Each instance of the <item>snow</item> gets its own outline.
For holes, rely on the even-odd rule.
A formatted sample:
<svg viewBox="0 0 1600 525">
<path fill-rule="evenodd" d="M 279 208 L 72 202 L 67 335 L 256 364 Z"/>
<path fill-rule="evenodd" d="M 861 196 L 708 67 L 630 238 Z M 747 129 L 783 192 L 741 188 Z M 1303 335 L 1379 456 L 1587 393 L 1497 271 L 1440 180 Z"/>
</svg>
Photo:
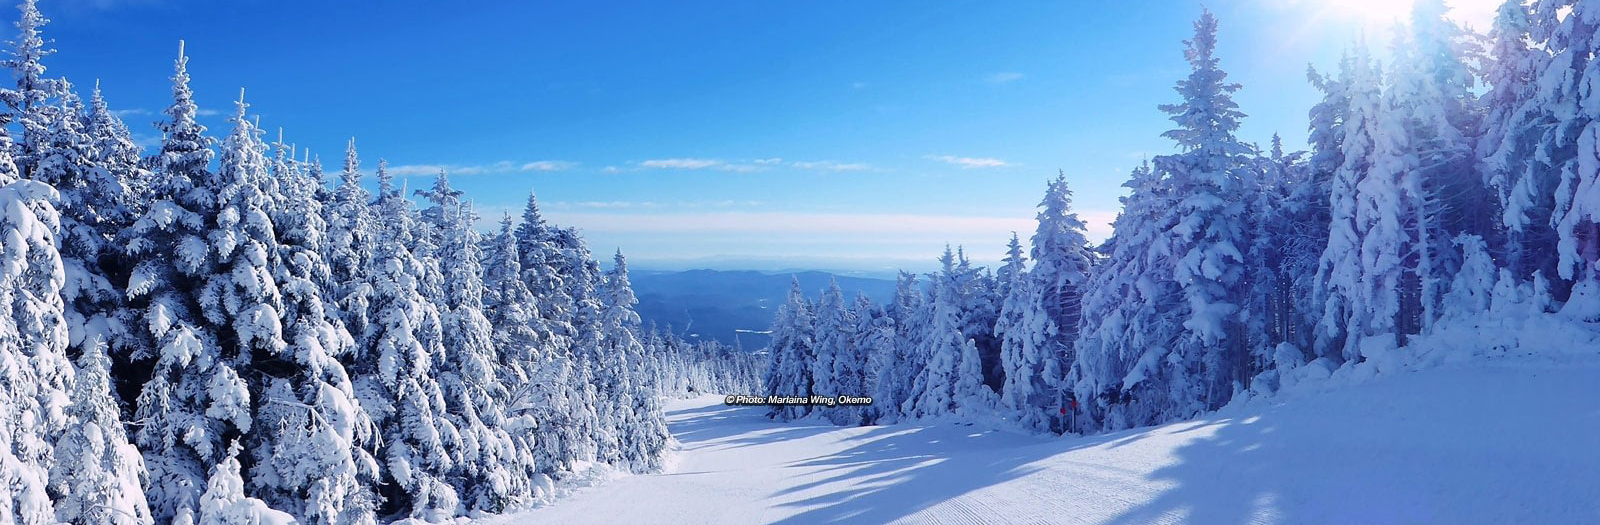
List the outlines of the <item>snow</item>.
<svg viewBox="0 0 1600 525">
<path fill-rule="evenodd" d="M 1199 419 L 1088 437 L 1048 438 L 1012 434 L 953 424 L 850 427 L 776 423 L 763 417 L 764 407 L 726 407 L 718 395 L 669 402 L 669 427 L 680 443 L 675 463 L 666 473 L 624 477 L 531 511 L 480 520 L 479 525 L 523 523 L 1230 523 L 1568 523 L 1600 521 L 1600 453 L 1592 445 L 1600 430 L 1600 398 L 1582 395 L 1600 384 L 1600 359 L 1578 353 L 1559 358 L 1506 357 L 1447 364 L 1426 370 L 1327 383 L 1316 391 L 1245 399 Z"/>
</svg>

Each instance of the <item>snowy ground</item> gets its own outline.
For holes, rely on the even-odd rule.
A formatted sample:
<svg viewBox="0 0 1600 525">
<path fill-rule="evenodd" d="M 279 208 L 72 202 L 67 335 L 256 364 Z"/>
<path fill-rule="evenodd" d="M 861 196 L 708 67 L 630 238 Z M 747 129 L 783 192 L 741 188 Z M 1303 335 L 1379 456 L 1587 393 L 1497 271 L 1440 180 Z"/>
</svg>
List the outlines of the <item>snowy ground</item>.
<svg viewBox="0 0 1600 525">
<path fill-rule="evenodd" d="M 483 521 L 484 525 L 519 523 L 581 524 L 926 523 L 1370 523 L 1600 523 L 1600 362 L 1532 364 L 1508 360 L 1454 365 L 1381 377 L 1356 385 L 1279 401 L 1255 400 L 1198 420 L 1086 438 L 1049 439 L 952 425 L 847 428 L 771 422 L 761 417 L 762 409 L 722 406 L 720 396 L 686 400 L 669 405 L 670 428 L 682 444 L 676 465 L 665 474 L 627 477 L 580 492 L 544 508 Z"/>
</svg>

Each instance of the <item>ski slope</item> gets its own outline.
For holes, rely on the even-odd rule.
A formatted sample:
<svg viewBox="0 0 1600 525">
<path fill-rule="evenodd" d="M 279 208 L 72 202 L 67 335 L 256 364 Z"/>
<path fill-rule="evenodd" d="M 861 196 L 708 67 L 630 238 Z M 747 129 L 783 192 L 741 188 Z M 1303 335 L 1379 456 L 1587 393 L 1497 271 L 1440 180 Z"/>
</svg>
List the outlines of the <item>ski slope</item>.
<svg viewBox="0 0 1600 525">
<path fill-rule="evenodd" d="M 669 406 L 670 429 L 681 443 L 675 465 L 663 474 L 626 477 L 584 490 L 539 509 L 483 520 L 484 524 L 541 523 L 557 524 L 1074 523 L 1140 524 L 1149 523 L 1239 524 L 1244 523 L 1600 523 L 1600 363 L 1477 362 L 1386 376 L 1293 399 L 1247 401 L 1197 420 L 1085 438 L 1050 438 L 1012 434 L 952 424 L 849 428 L 772 422 L 762 417 L 763 408 L 723 407 L 720 396 L 678 401 Z"/>
</svg>

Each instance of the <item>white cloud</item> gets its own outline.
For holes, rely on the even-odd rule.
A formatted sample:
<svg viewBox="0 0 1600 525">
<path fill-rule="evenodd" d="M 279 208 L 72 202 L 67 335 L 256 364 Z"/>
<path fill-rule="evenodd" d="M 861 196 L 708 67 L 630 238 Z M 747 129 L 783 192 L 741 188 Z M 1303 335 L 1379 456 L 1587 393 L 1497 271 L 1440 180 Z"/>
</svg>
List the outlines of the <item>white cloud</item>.
<svg viewBox="0 0 1600 525">
<path fill-rule="evenodd" d="M 1093 243 L 1099 243 L 1109 238 L 1113 231 L 1111 224 L 1115 219 L 1119 212 L 1115 210 L 1079 210 L 1075 212 L 1080 219 L 1085 222 L 1086 227 L 1085 236 Z"/>
<path fill-rule="evenodd" d="M 868 87 L 868 83 L 860 81 L 856 81 L 851 84 L 852 89 L 860 90 Z"/>
<path fill-rule="evenodd" d="M 1031 231 L 1036 225 L 1032 217 L 983 217 L 903 214 L 836 214 L 822 213 L 725 211 L 721 212 L 668 213 L 639 214 L 635 213 L 602 213 L 590 212 L 550 213 L 551 220 L 580 227 L 587 231 L 646 233 L 805 233 L 902 235 L 911 234 L 941 238 L 973 233 L 993 233 L 998 246 L 1011 231 Z"/>
<path fill-rule="evenodd" d="M 151 114 L 150 110 L 139 108 L 135 108 L 133 109 L 129 109 L 109 110 L 112 115 L 120 118 L 124 118 L 132 116 L 142 116 Z"/>
<path fill-rule="evenodd" d="M 774 157 L 770 158 L 757 159 L 753 161 L 755 164 L 762 165 L 770 165 L 782 163 L 783 158 Z"/>
<path fill-rule="evenodd" d="M 567 206 L 578 208 L 599 209 L 621 209 L 644 208 L 654 208 L 662 206 L 659 203 L 646 201 L 640 202 L 614 201 L 584 201 L 567 203 L 563 202 L 557 203 L 552 203 L 552 207 L 557 208 Z"/>
<path fill-rule="evenodd" d="M 999 84 L 1013 82 L 1022 79 L 1024 75 L 1018 72 L 999 72 L 990 74 L 985 77 L 986 82 Z"/>
<path fill-rule="evenodd" d="M 215 116 L 221 114 L 218 110 L 203 108 L 199 108 L 196 112 L 197 116 Z"/>
<path fill-rule="evenodd" d="M 686 201 L 668 202 L 646 201 L 583 201 L 571 202 L 561 201 L 548 203 L 549 209 L 583 209 L 606 210 L 647 209 L 719 209 L 760 206 L 762 203 L 758 201 L 736 200 L 719 200 L 717 201 Z"/>
<path fill-rule="evenodd" d="M 163 138 L 161 135 L 134 133 L 131 138 L 135 144 L 142 149 L 152 149 L 159 148 Z"/>
<path fill-rule="evenodd" d="M 647 160 L 640 163 L 641 166 L 649 168 L 676 169 L 702 169 L 711 167 L 721 165 L 722 161 L 707 159 L 681 158 L 675 158 L 673 159 L 665 159 Z"/>
<path fill-rule="evenodd" d="M 579 164 L 575 162 L 563 161 L 545 160 L 526 163 L 521 166 L 521 171 L 562 171 L 576 167 Z"/>
<path fill-rule="evenodd" d="M 801 169 L 836 171 L 866 171 L 874 169 L 871 165 L 863 163 L 844 163 L 832 161 L 798 161 L 791 163 L 791 166 Z"/>
<path fill-rule="evenodd" d="M 729 163 L 721 160 L 713 159 L 685 158 L 671 158 L 669 159 L 655 159 L 642 161 L 638 165 L 644 168 L 661 169 L 677 169 L 694 170 L 707 169 L 745 173 L 760 171 L 767 169 L 760 165 Z"/>
<path fill-rule="evenodd" d="M 389 174 L 400 177 L 417 176 L 427 176 L 436 175 L 442 171 L 452 173 L 460 173 L 457 170 L 447 166 L 439 165 L 405 165 L 389 166 L 385 169 Z"/>
<path fill-rule="evenodd" d="M 579 163 L 567 161 L 547 160 L 522 163 L 503 161 L 488 164 L 474 165 L 456 165 L 422 164 L 390 166 L 387 171 L 396 176 L 431 176 L 443 171 L 451 175 L 473 175 L 499 173 L 543 171 L 559 171 L 576 167 Z"/>
<path fill-rule="evenodd" d="M 1012 166 L 1014 165 L 998 158 L 980 157 L 963 157 L 948 155 L 939 155 L 935 156 L 928 156 L 926 158 L 970 169 L 973 168 L 992 168 Z"/>
</svg>

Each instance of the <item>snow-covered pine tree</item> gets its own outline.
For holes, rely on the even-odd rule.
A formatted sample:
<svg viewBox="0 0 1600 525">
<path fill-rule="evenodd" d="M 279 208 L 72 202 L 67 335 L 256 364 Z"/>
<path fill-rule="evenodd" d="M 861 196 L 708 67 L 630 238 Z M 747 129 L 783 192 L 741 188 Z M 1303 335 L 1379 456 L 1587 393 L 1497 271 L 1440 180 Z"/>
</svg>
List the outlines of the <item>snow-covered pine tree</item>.
<svg viewBox="0 0 1600 525">
<path fill-rule="evenodd" d="M 1244 198 L 1253 148 L 1239 141 L 1234 134 L 1244 116 L 1231 97 L 1241 86 L 1227 81 L 1215 55 L 1217 20 L 1208 10 L 1195 24 L 1195 36 L 1186 42 L 1185 54 L 1193 71 L 1176 86 L 1184 102 L 1160 106 L 1178 127 L 1162 134 L 1178 143 L 1180 153 L 1155 157 L 1153 161 L 1178 199 L 1172 213 L 1177 217 L 1162 249 L 1173 255 L 1172 279 L 1177 282 L 1189 307 L 1183 323 L 1184 333 L 1167 361 L 1181 364 L 1183 374 L 1194 378 L 1193 388 L 1171 391 L 1171 407 L 1178 415 L 1217 408 L 1228 401 L 1235 390 L 1249 381 L 1246 373 L 1247 346 L 1243 253 L 1248 247 Z"/>
<path fill-rule="evenodd" d="M 1071 194 L 1063 172 L 1047 186 L 1046 195 L 1039 204 L 1038 225 L 1032 240 L 1033 267 L 1026 275 L 1026 281 L 1011 285 L 1012 293 L 1006 298 L 1008 323 L 1001 332 L 1011 346 L 1004 355 L 1010 358 L 1006 366 L 1006 390 L 1002 391 L 1008 415 L 1026 428 L 1059 432 L 1068 430 L 1060 417 L 1051 417 L 1070 404 L 1068 398 L 1072 389 L 1065 381 L 1068 368 L 1077 360 L 1075 347 L 1083 314 L 1083 298 L 1093 258 L 1084 235 L 1086 224 L 1071 210 Z M 1013 238 L 1011 259 L 1021 266 L 1020 244 Z"/>
<path fill-rule="evenodd" d="M 1358 310 L 1366 308 L 1363 280 L 1362 246 L 1365 233 L 1370 227 L 1368 223 L 1358 220 L 1358 187 L 1374 168 L 1374 155 L 1380 141 L 1388 141 L 1381 126 L 1382 97 L 1380 76 L 1365 47 L 1358 43 L 1341 76 L 1347 102 L 1340 125 L 1339 164 L 1331 176 L 1329 186 L 1330 216 L 1328 241 L 1317 266 L 1313 295 L 1320 304 L 1320 314 L 1313 340 L 1315 355 L 1343 362 L 1358 358 L 1359 327 L 1349 323 L 1358 318 Z M 1319 160 L 1332 154 L 1319 151 L 1313 161 L 1313 170 L 1319 169 Z M 1335 147 L 1330 144 L 1320 144 L 1316 147 Z"/>
<path fill-rule="evenodd" d="M 106 343 L 98 341 L 78 356 L 75 381 L 66 415 L 72 423 L 56 443 L 51 478 L 60 487 L 55 505 L 57 519 L 63 522 L 89 524 L 142 525 L 153 523 L 143 487 L 148 482 L 139 451 L 130 444 L 123 426 L 120 407 L 111 391 L 110 361 L 105 352 Z"/>
<path fill-rule="evenodd" d="M 515 451 L 511 437 L 504 428 L 505 416 L 502 401 L 506 396 L 495 370 L 500 361 L 494 342 L 493 327 L 483 313 L 485 289 L 482 275 L 480 246 L 469 204 L 461 200 L 462 193 L 450 186 L 447 175 L 441 171 L 430 189 L 416 192 L 432 203 L 421 215 L 431 226 L 443 280 L 443 304 L 439 306 L 442 328 L 442 358 L 434 375 L 445 398 L 444 415 L 460 433 L 462 448 L 449 477 L 470 511 L 497 512 L 528 503 L 532 488 L 525 483 L 507 482 L 515 478 Z"/>
<path fill-rule="evenodd" d="M 814 393 L 824 396 L 835 396 L 840 394 L 835 364 L 836 360 L 847 359 L 850 352 L 851 334 L 854 324 L 848 317 L 843 294 L 835 279 L 830 279 L 829 285 L 815 303 L 815 320 L 813 357 L 808 364 Z M 836 419 L 844 416 L 829 410 L 821 410 L 821 417 L 839 425 L 848 424 L 845 420 Z"/>
<path fill-rule="evenodd" d="M 36 0 L 25 0 L 18 5 L 20 17 L 14 25 L 17 29 L 15 40 L 9 41 L 9 57 L 0 61 L 0 65 L 10 70 L 16 82 L 14 89 L 0 89 L 0 101 L 4 102 L 12 122 L 18 124 L 22 132 L 14 147 L 14 162 L 22 179 L 36 179 L 34 172 L 39 164 L 54 122 L 66 117 L 50 102 L 69 90 L 62 80 L 45 77 L 46 68 L 41 61 L 56 51 L 49 47 L 50 41 L 43 36 L 41 29 L 50 22 L 38 10 Z"/>
<path fill-rule="evenodd" d="M 1268 369 L 1280 344 L 1293 339 L 1300 318 L 1295 307 L 1297 298 L 1294 286 L 1303 268 L 1296 263 L 1313 259 L 1320 254 L 1296 242 L 1299 235 L 1295 229 L 1302 226 L 1304 210 L 1299 207 L 1305 203 L 1293 198 L 1298 168 L 1295 157 L 1284 152 L 1280 136 L 1274 134 L 1269 154 L 1256 159 L 1257 167 L 1248 188 L 1250 198 L 1247 210 L 1250 242 L 1246 252 L 1246 264 L 1249 269 L 1245 274 L 1248 348 L 1245 375 L 1252 378 Z M 1311 225 L 1326 231 L 1326 225 Z"/>
<path fill-rule="evenodd" d="M 873 395 L 877 423 L 884 424 L 898 421 L 902 415 L 901 409 L 909 394 L 911 383 L 924 362 L 920 358 L 922 354 L 916 346 L 925 330 L 921 329 L 924 295 L 919 288 L 916 275 L 902 271 L 898 274 L 896 291 L 892 301 L 885 308 L 885 316 L 894 331 L 890 348 L 881 348 L 874 354 L 876 359 Z"/>
<path fill-rule="evenodd" d="M 977 352 L 977 360 L 971 364 L 977 367 L 977 379 L 988 392 L 975 392 L 974 395 L 990 399 L 986 402 L 998 402 L 997 394 L 1004 381 L 1001 359 L 1000 339 L 995 335 L 994 328 L 999 317 L 999 311 L 1005 297 L 997 293 L 998 285 L 993 275 L 987 268 L 973 266 L 961 247 L 958 252 L 961 298 L 959 305 L 962 336 L 972 341 Z"/>
<path fill-rule="evenodd" d="M 568 405 L 573 401 L 570 386 L 570 362 L 565 353 L 546 346 L 549 335 L 542 332 L 535 298 L 523 278 L 523 271 L 511 217 L 507 215 L 502 221 L 499 234 L 494 238 L 485 269 L 487 314 L 500 360 L 496 373 L 506 390 L 507 431 L 511 435 L 517 455 L 513 464 L 522 468 L 528 480 L 539 474 L 549 475 L 568 470 L 578 458 L 574 447 L 579 438 Z"/>
<path fill-rule="evenodd" d="M 331 201 L 325 209 L 328 219 L 328 237 L 324 250 L 330 274 L 330 288 L 328 292 L 346 327 L 353 336 L 365 334 L 368 325 L 372 288 L 365 278 L 374 253 L 376 232 L 371 207 L 371 195 L 362 185 L 359 159 L 353 137 L 348 144 L 339 183 L 333 192 Z"/>
<path fill-rule="evenodd" d="M 1480 52 L 1469 36 L 1445 15 L 1447 9 L 1442 0 L 1420 0 L 1414 4 L 1411 24 L 1397 36 L 1393 67 L 1386 89 L 1391 112 L 1401 128 L 1406 145 L 1395 162 L 1400 162 L 1408 180 L 1403 187 L 1411 202 L 1405 228 L 1411 231 L 1416 243 L 1409 246 L 1406 267 L 1415 276 L 1406 280 L 1398 328 L 1401 338 L 1427 330 L 1439 313 L 1441 296 L 1460 263 L 1451 241 L 1460 234 L 1485 235 L 1492 230 L 1490 218 L 1496 215 L 1493 202 L 1478 172 L 1472 149 L 1480 119 L 1473 72 L 1466 61 Z"/>
<path fill-rule="evenodd" d="M 846 305 L 842 290 L 835 279 L 830 279 L 830 284 L 816 303 L 815 350 L 816 356 L 811 363 L 811 373 L 814 380 L 814 391 L 821 396 L 861 395 L 861 371 L 864 365 L 855 345 L 855 333 L 858 323 L 851 306 Z M 831 407 L 822 411 L 822 417 L 837 425 L 854 425 L 860 422 L 858 411 L 843 407 Z"/>
<path fill-rule="evenodd" d="M 196 525 L 290 525 L 297 522 L 291 515 L 271 508 L 261 500 L 249 497 L 244 492 L 244 482 L 241 476 L 241 465 L 237 458 L 240 446 L 233 442 L 221 463 L 213 467 L 207 482 L 207 488 L 201 498 Z"/>
<path fill-rule="evenodd" d="M 199 299 L 215 302 L 229 275 L 216 273 L 223 263 L 215 252 L 226 253 L 255 287 L 240 289 L 230 297 L 251 300 L 235 306 L 257 308 L 267 303 L 268 282 L 253 270 L 260 252 L 256 210 L 232 208 L 225 216 L 219 206 L 224 202 L 239 204 L 238 174 L 226 186 L 207 169 L 214 153 L 204 127 L 195 120 L 197 109 L 188 85 L 187 60 L 181 45 L 173 79 L 174 103 L 165 111 L 170 120 L 157 125 L 165 134 L 160 151 L 149 161 L 153 168 L 155 201 L 144 215 L 120 234 L 119 241 L 135 264 L 128 282 L 124 325 L 134 328 L 128 340 L 140 377 L 149 376 L 137 398 L 134 419 L 143 422 L 135 436 L 151 478 L 147 491 L 155 520 L 162 523 L 193 523 L 209 469 L 223 460 L 224 439 L 248 432 L 253 424 L 249 391 L 235 367 L 254 342 L 272 346 L 276 333 L 271 328 L 265 333 L 250 331 L 261 325 L 246 321 L 244 339 L 215 332 L 242 310 L 206 312 Z M 251 236 L 236 240 L 228 235 L 246 230 L 239 222 L 250 218 Z M 265 310 L 256 309 L 246 318 L 266 322 Z M 229 228 L 219 228 L 218 218 L 226 218 Z"/>
<path fill-rule="evenodd" d="M 1167 186 L 1161 175 L 1146 163 L 1134 169 L 1125 185 L 1131 193 L 1122 199 L 1123 208 L 1113 224 L 1113 235 L 1102 247 L 1109 255 L 1093 272 L 1083 300 L 1083 317 L 1076 346 L 1077 356 L 1069 375 L 1075 397 L 1080 401 L 1077 428 L 1121 429 L 1153 423 L 1167 416 L 1170 406 L 1165 401 L 1172 391 L 1187 391 L 1189 377 L 1179 373 L 1171 354 L 1181 333 L 1188 306 L 1177 283 L 1164 275 L 1164 268 L 1172 268 L 1171 254 L 1163 250 L 1166 232 L 1173 227 L 1171 211 L 1180 197 Z"/>
<path fill-rule="evenodd" d="M 1488 88 L 1481 99 L 1484 111 L 1476 147 L 1485 184 L 1495 195 L 1501 213 L 1495 222 L 1504 246 L 1492 246 L 1514 277 L 1522 279 L 1534 272 L 1555 276 L 1557 235 L 1549 218 L 1553 210 L 1558 177 L 1550 166 L 1534 157 L 1549 123 L 1535 98 L 1539 83 L 1538 75 L 1551 59 L 1548 51 L 1534 45 L 1530 38 L 1540 29 L 1534 26 L 1530 6 L 1519 0 L 1507 0 L 1498 10 L 1490 35 L 1492 40 L 1483 79 Z"/>
<path fill-rule="evenodd" d="M 460 435 L 445 417 L 445 398 L 432 374 L 443 357 L 438 308 L 419 289 L 424 264 L 411 250 L 415 235 L 411 207 L 395 186 L 382 160 L 376 173 L 380 186 L 373 213 L 376 220 L 375 252 L 365 273 L 372 289 L 370 321 L 360 339 L 351 369 L 359 402 L 379 428 L 380 444 L 375 454 L 385 468 L 380 490 L 385 502 L 379 514 L 402 514 L 425 519 L 458 515 L 460 496 L 447 480 L 460 448 Z"/>
<path fill-rule="evenodd" d="M 1375 348 L 1392 348 L 1404 344 L 1404 336 L 1419 333 L 1421 320 L 1429 316 L 1424 311 L 1423 276 L 1430 273 L 1425 257 L 1432 257 L 1433 252 L 1419 248 L 1426 241 L 1418 235 L 1431 230 L 1418 226 L 1428 223 L 1426 210 L 1419 206 L 1423 202 L 1409 135 L 1406 131 L 1406 114 L 1398 106 L 1408 99 L 1401 89 L 1392 88 L 1384 91 L 1374 114 L 1371 151 L 1366 172 L 1355 185 L 1354 225 L 1360 242 L 1358 267 L 1360 271 L 1351 308 L 1352 318 L 1343 322 L 1349 334 L 1345 347 L 1345 360 L 1358 360 Z M 1396 46 L 1396 63 L 1406 63 L 1409 46 Z M 1356 154 L 1346 152 L 1347 164 L 1362 162 Z M 1357 81 L 1365 86 L 1377 81 L 1372 79 Z M 1347 137 L 1347 143 L 1358 141 L 1353 137 Z"/>
<path fill-rule="evenodd" d="M 322 283 L 331 283 L 331 269 L 323 257 L 328 229 L 317 193 L 317 175 L 286 159 L 287 149 L 280 139 L 266 177 L 260 177 L 261 167 L 253 167 L 259 181 L 269 178 L 276 183 L 259 189 L 278 238 L 267 254 L 271 275 L 281 294 L 281 321 L 284 344 L 279 352 L 255 356 L 251 391 L 258 396 L 255 431 L 244 441 L 250 445 L 251 464 L 248 491 L 277 509 L 287 511 L 303 523 L 374 523 L 378 497 L 373 488 L 378 480 L 378 463 L 367 450 L 377 443 L 372 421 L 357 401 L 352 381 L 340 359 L 352 355 L 355 341 L 328 300 Z M 224 147 L 249 157 L 252 164 L 262 162 L 265 146 L 257 139 L 258 131 L 240 115 L 235 125 L 250 128 L 244 132 L 237 130 Z"/>
<path fill-rule="evenodd" d="M 952 416 L 972 418 L 991 412 L 996 402 L 994 392 L 984 384 L 981 360 L 975 342 L 963 332 L 963 305 L 971 304 L 977 272 L 971 268 L 964 257 L 959 257 L 947 247 L 940 259 L 943 269 L 934 278 L 933 297 L 927 308 L 931 311 L 921 345 L 926 357 L 925 364 L 915 376 L 906 399 L 902 404 L 902 413 L 912 420 Z"/>
<path fill-rule="evenodd" d="M 571 449 L 563 457 L 593 459 L 597 451 L 596 437 L 600 431 L 600 415 L 594 381 L 592 352 L 584 351 L 579 344 L 580 307 L 592 307 L 592 302 L 582 301 L 573 293 L 592 289 L 592 281 L 587 284 L 580 282 L 587 276 L 573 273 L 580 269 L 569 263 L 560 243 L 560 230 L 546 223 L 539 211 L 535 195 L 530 193 L 521 221 L 514 231 L 524 281 L 537 301 L 533 309 L 538 315 L 536 323 L 539 332 L 548 335 L 547 349 L 560 355 L 555 362 L 567 364 L 554 366 L 548 372 L 566 378 L 567 410 L 560 419 L 542 422 L 543 427 L 569 438 L 560 441 Z M 564 374 L 558 369 L 568 367 Z"/>
<path fill-rule="evenodd" d="M 1035 339 L 1034 335 L 1048 335 L 1048 326 L 1030 326 L 1049 319 L 1037 313 L 1043 310 L 1038 307 L 1037 294 L 1025 269 L 1026 258 L 1018 237 L 1014 231 L 1008 245 L 1007 257 L 996 276 L 1001 280 L 1000 286 L 1005 292 L 999 319 L 995 327 L 995 333 L 1002 343 L 1002 364 L 1004 368 L 1005 380 L 1001 390 L 1000 407 L 1003 417 L 1025 428 L 1040 430 L 1050 427 L 1046 412 L 1050 403 L 1043 394 L 1045 390 L 1034 383 L 1041 377 L 1031 371 L 1038 368 L 1037 358 L 1043 354 L 1039 351 L 1042 341 Z"/>
<path fill-rule="evenodd" d="M 810 366 L 815 354 L 815 316 L 813 307 L 807 300 L 796 276 L 793 282 L 785 303 L 779 307 L 773 321 L 770 354 L 770 362 L 765 380 L 767 394 L 779 396 L 809 396 L 815 393 Z M 774 406 L 768 416 L 787 421 L 806 416 L 810 413 L 812 407 L 799 405 Z"/>
<path fill-rule="evenodd" d="M 1561 311 L 1574 317 L 1591 321 L 1600 320 L 1600 203 L 1600 170 L 1593 165 L 1600 151 L 1596 138 L 1600 128 L 1594 124 L 1600 116 L 1600 109 L 1591 98 L 1590 80 L 1600 75 L 1600 62 L 1594 59 L 1594 51 L 1600 48 L 1600 7 L 1580 0 L 1543 0 L 1534 4 L 1536 24 L 1544 38 L 1544 47 L 1553 55 L 1539 76 L 1540 81 L 1536 95 L 1542 117 L 1553 121 L 1553 126 L 1546 128 L 1536 157 L 1550 166 L 1558 181 L 1550 220 L 1557 234 L 1557 269 L 1564 288 L 1570 285 L 1570 294 L 1555 289 L 1556 300 L 1566 299 Z"/>
<path fill-rule="evenodd" d="M 882 367 L 893 367 L 894 337 L 893 321 L 864 293 L 859 292 L 849 316 L 855 323 L 850 331 L 851 339 L 850 344 L 851 352 L 848 359 L 835 360 L 835 375 L 840 395 L 869 396 L 878 389 L 874 383 Z M 865 407 L 836 407 L 831 410 L 843 413 L 833 418 L 848 425 L 861 425 L 870 424 L 878 418 L 881 405 L 875 399 L 875 404 Z"/>
<path fill-rule="evenodd" d="M 151 202 L 150 193 L 151 175 L 141 162 L 141 149 L 135 142 L 125 123 L 111 111 L 97 81 L 91 95 L 89 110 L 83 117 L 83 131 L 87 134 L 92 145 L 90 149 L 90 163 L 106 173 L 97 175 L 92 180 L 101 181 L 113 180 L 122 186 L 123 198 L 120 209 L 110 210 L 97 210 L 98 214 L 108 219 L 120 219 L 116 224 L 123 227 L 142 214 Z M 120 255 L 114 250 L 109 250 L 106 256 Z M 112 188 L 100 188 L 103 192 Z"/>
<path fill-rule="evenodd" d="M 121 304 L 112 273 L 121 269 L 114 264 L 116 250 L 111 247 L 110 237 L 130 223 L 127 211 L 132 196 L 112 168 L 123 172 L 124 166 L 100 166 L 96 141 L 86 131 L 82 104 L 65 81 L 60 80 L 61 94 L 54 107 L 36 106 L 33 130 L 36 135 L 32 179 L 51 185 L 60 195 L 57 207 L 61 214 L 61 251 L 67 284 L 63 290 L 71 335 L 70 354 L 77 355 L 96 341 L 113 342 L 121 339 L 119 327 L 111 320 Z M 112 161 L 125 159 L 105 158 Z"/>
<path fill-rule="evenodd" d="M 7 422 L 0 431 L 0 473 L 7 481 L 0 489 L 0 521 L 23 524 L 53 524 L 57 518 L 53 500 L 60 499 L 69 506 L 81 509 L 94 487 L 75 484 L 65 477 L 67 465 L 56 466 L 53 462 L 87 459 L 69 447 L 58 460 L 55 456 L 58 436 L 77 428 L 67 411 L 74 389 L 75 372 L 66 355 L 68 336 L 61 293 L 64 282 L 62 264 L 56 246 L 60 224 L 58 214 L 51 203 L 58 196 L 46 183 L 20 179 L 11 158 L 12 146 L 8 133 L 0 129 L 0 306 L 0 358 L 9 363 L 0 374 L 0 418 Z M 0 124 L 11 118 L 0 115 Z"/>
<path fill-rule="evenodd" d="M 604 308 L 599 319 L 603 335 L 602 360 L 614 355 L 621 357 L 618 381 L 600 375 L 603 386 L 609 380 L 616 389 L 609 394 L 625 402 L 618 413 L 625 418 L 620 420 L 621 464 L 637 472 L 659 471 L 663 454 L 671 442 L 657 392 L 646 375 L 651 371 L 640 366 L 645 362 L 643 343 L 638 339 L 640 318 L 633 309 L 638 302 L 632 290 L 625 258 L 620 250 L 614 255 L 614 266 L 606 274 L 599 294 Z"/>
</svg>

